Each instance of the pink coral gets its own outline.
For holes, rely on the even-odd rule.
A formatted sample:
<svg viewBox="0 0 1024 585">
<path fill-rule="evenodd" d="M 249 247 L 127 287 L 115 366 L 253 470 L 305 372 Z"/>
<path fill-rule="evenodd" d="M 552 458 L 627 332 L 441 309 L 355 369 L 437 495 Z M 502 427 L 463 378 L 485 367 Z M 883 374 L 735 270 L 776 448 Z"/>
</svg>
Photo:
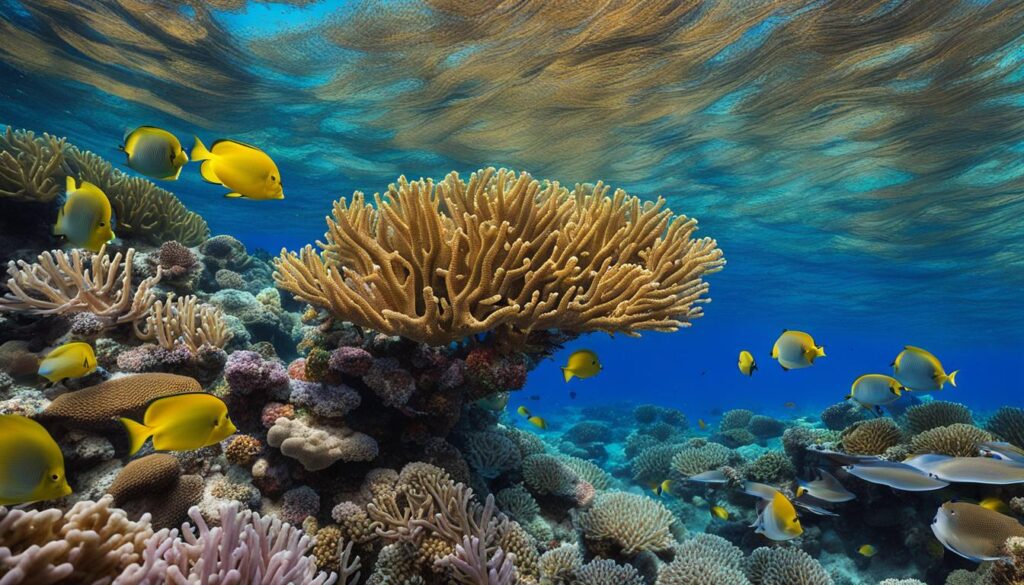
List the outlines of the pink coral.
<svg viewBox="0 0 1024 585">
<path fill-rule="evenodd" d="M 295 415 L 295 408 L 290 404 L 285 404 L 274 402 L 270 402 L 263 407 L 261 415 L 261 422 L 264 427 L 268 429 L 274 426 L 275 422 L 278 418 L 293 418 Z"/>
<path fill-rule="evenodd" d="M 197 256 L 188 248 L 179 242 L 171 240 L 163 243 L 160 248 L 157 254 L 157 259 L 160 267 L 165 275 L 173 278 L 187 274 L 197 268 Z"/>
<path fill-rule="evenodd" d="M 287 369 L 288 374 L 291 379 L 303 381 L 309 381 L 306 377 L 306 362 L 305 358 L 297 358 L 290 363 Z"/>
</svg>

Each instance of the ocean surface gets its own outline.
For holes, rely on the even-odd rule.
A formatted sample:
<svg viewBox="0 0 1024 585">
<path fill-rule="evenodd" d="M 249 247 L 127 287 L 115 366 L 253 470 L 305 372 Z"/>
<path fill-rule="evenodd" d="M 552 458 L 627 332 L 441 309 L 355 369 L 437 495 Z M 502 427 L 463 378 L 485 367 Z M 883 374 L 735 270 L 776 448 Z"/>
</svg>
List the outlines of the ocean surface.
<svg viewBox="0 0 1024 585">
<path fill-rule="evenodd" d="M 520 170 L 567 185 L 602 182 L 646 199 L 665 198 L 674 212 L 699 219 L 699 235 L 716 238 L 728 264 L 707 279 L 711 301 L 688 329 L 633 338 L 595 333 L 576 338 L 529 373 L 525 388 L 512 394 L 509 411 L 523 404 L 556 427 L 578 419 L 584 407 L 612 405 L 627 413 L 641 403 L 673 407 L 714 427 L 725 410 L 746 408 L 787 421 L 816 420 L 823 409 L 844 399 L 858 375 L 891 372 L 891 362 L 906 344 L 929 349 L 958 380 L 928 398 L 961 402 L 982 418 L 1002 406 L 1024 407 L 1024 73 L 1024 3 L 979 0 L 843 2 L 819 0 L 579 3 L 523 0 L 470 3 L 406 0 L 367 2 L 296 1 L 0 0 L 0 124 L 58 135 L 127 171 L 118 148 L 125 131 L 145 124 L 170 130 L 190 151 L 194 134 L 207 143 L 226 137 L 259 146 L 278 163 L 284 200 L 225 199 L 221 187 L 203 182 L 191 162 L 177 182 L 160 182 L 218 233 L 274 255 L 322 240 L 332 201 L 358 192 L 379 193 L 399 177 L 441 179 L 452 169 L 464 177 L 488 165 Z M 783 329 L 808 331 L 827 353 L 810 368 L 785 372 L 769 355 Z M 597 352 L 604 369 L 592 379 L 563 382 L 560 367 L 581 347 Z M 737 353 L 750 350 L 760 367 L 751 378 L 737 372 Z"/>
</svg>

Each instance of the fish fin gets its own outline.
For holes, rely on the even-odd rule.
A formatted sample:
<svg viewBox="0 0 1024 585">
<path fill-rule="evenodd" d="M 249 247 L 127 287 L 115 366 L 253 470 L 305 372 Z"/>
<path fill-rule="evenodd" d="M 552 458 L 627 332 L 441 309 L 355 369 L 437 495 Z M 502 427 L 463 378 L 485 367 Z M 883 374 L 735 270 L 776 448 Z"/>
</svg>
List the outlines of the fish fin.
<svg viewBox="0 0 1024 585">
<path fill-rule="evenodd" d="M 153 435 L 153 429 L 135 421 L 127 418 L 123 417 L 119 419 L 124 426 L 128 434 L 130 443 L 129 454 L 133 455 L 139 451 L 145 443 L 148 438 Z"/>
<path fill-rule="evenodd" d="M 184 168 L 184 164 L 178 168 L 177 172 L 173 175 L 174 176 L 167 179 L 168 180 L 178 180 L 182 171 L 183 167 Z"/>
<path fill-rule="evenodd" d="M 235 192 L 229 192 L 224 195 L 225 198 L 245 198 L 245 196 L 239 193 Z"/>
<path fill-rule="evenodd" d="M 212 159 L 213 157 L 212 153 L 205 146 L 201 141 L 198 136 L 194 136 L 194 145 L 190 155 L 193 161 L 203 161 Z"/>
<path fill-rule="evenodd" d="M 77 190 L 76 182 L 73 176 L 69 175 L 66 178 L 66 192 L 69 194 Z"/>
<path fill-rule="evenodd" d="M 955 370 L 947 376 L 947 379 L 950 384 L 955 388 L 956 387 L 956 383 L 955 378 L 959 370 Z"/>
<path fill-rule="evenodd" d="M 790 368 L 788 368 L 780 363 L 780 367 L 785 371 L 789 371 Z"/>
<path fill-rule="evenodd" d="M 201 163 L 200 170 L 201 177 L 205 182 L 213 184 L 221 185 L 222 183 L 215 173 L 212 161 L 207 159 Z"/>
<path fill-rule="evenodd" d="M 574 376 L 574 375 L 568 368 L 562 367 L 564 368 L 561 368 L 563 375 L 564 380 L 565 382 L 569 382 Z"/>
<path fill-rule="evenodd" d="M 218 150 L 225 151 L 254 150 L 263 153 L 263 150 L 253 145 L 231 139 L 218 139 L 211 144 L 210 151 L 216 153 Z"/>
<path fill-rule="evenodd" d="M 63 226 L 64 214 L 64 207 L 62 206 L 58 211 L 58 216 L 52 232 L 56 236 L 61 236 L 65 235 L 65 231 Z"/>
</svg>

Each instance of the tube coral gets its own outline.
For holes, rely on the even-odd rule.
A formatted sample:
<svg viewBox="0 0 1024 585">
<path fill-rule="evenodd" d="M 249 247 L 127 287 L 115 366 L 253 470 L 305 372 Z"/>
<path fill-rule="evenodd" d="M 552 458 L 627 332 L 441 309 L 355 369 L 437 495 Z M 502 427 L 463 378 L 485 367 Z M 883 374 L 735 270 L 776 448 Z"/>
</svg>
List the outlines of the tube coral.
<svg viewBox="0 0 1024 585">
<path fill-rule="evenodd" d="M 719 270 L 725 262 L 713 238 L 693 239 L 697 220 L 671 214 L 662 201 L 644 202 L 618 189 L 609 197 L 609 188 L 600 183 L 591 189 L 581 185 L 571 192 L 556 182 L 539 183 L 528 175 L 490 168 L 474 173 L 467 184 L 455 172 L 436 185 L 432 180 L 407 181 L 403 176 L 371 205 L 360 192 L 336 202 L 321 253 L 308 246 L 298 254 L 283 252 L 276 262 L 275 282 L 301 300 L 329 310 L 334 316 L 378 331 L 438 346 L 486 331 L 523 334 L 544 328 L 576 332 L 600 331 L 636 335 L 642 330 L 674 331 L 700 316 L 708 287 L 702 276 Z"/>
</svg>

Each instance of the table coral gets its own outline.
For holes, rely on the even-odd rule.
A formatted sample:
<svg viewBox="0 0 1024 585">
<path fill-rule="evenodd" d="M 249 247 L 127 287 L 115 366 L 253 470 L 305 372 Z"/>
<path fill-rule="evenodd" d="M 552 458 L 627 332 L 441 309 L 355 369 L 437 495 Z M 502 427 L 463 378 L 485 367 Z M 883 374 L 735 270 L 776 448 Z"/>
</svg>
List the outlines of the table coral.
<svg viewBox="0 0 1024 585">
<path fill-rule="evenodd" d="M 336 203 L 321 253 L 308 246 L 298 253 L 283 253 L 276 261 L 275 281 L 302 301 L 330 310 L 334 317 L 382 332 L 439 346 L 487 331 L 517 335 L 534 330 L 555 329 L 576 332 L 599 331 L 637 335 L 641 330 L 673 331 L 699 317 L 708 287 L 702 277 L 723 267 L 723 255 L 712 238 L 693 239 L 697 222 L 664 209 L 664 200 L 645 202 L 618 189 L 609 196 L 609 188 L 599 183 L 592 189 L 580 185 L 572 192 L 555 182 L 541 183 L 524 174 L 486 169 L 473 174 L 467 184 L 454 172 L 438 184 L 428 180 L 409 182 L 403 176 L 372 204 L 359 192 Z"/>
</svg>

